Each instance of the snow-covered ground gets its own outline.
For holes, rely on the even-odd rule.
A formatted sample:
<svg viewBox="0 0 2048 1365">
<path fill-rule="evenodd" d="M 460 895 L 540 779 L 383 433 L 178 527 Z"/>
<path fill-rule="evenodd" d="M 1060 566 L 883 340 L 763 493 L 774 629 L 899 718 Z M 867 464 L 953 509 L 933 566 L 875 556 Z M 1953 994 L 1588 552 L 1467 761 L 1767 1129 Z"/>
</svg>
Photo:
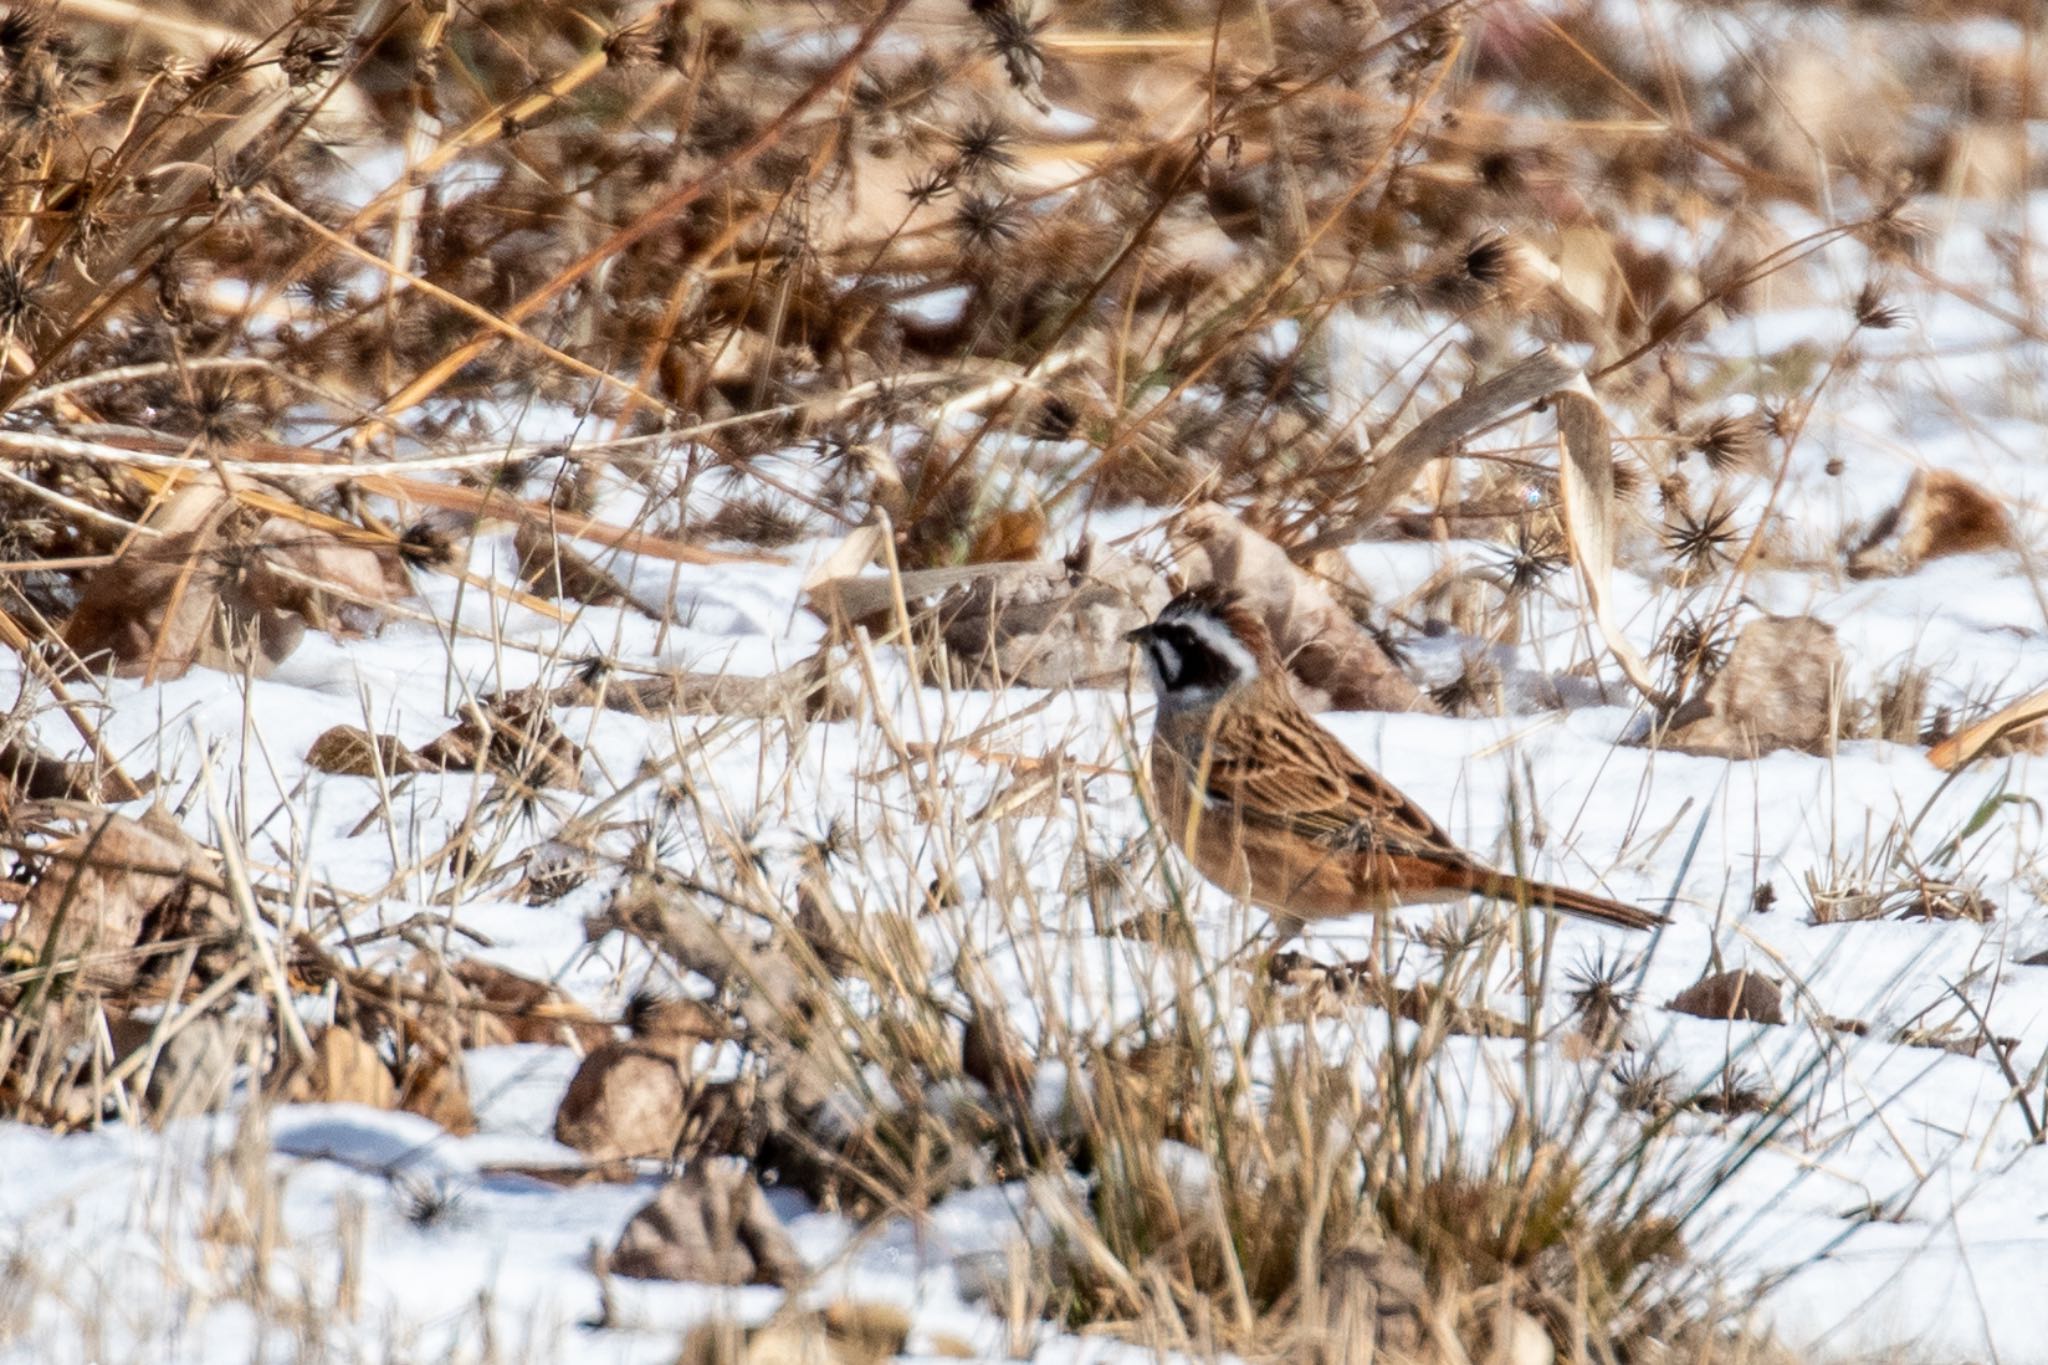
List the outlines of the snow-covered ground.
<svg viewBox="0 0 2048 1365">
<path fill-rule="evenodd" d="M 2024 751 L 1947 777 L 1918 748 L 1856 739 L 1826 757 L 1787 752 L 1739 763 L 1630 746 L 1644 718 L 1605 660 L 1606 703 L 1485 718 L 1330 714 L 1327 725 L 1474 850 L 1505 861 L 1510 810 L 1525 810 L 1537 873 L 1672 911 L 1654 946 L 1573 921 L 1558 929 L 1558 969 L 1615 954 L 1640 980 L 1629 1040 L 1691 1093 L 1736 1070 L 1780 1105 L 1762 1117 L 1682 1113 L 1651 1139 L 1706 1296 L 1753 1297 L 1761 1321 L 1802 1354 L 2048 1363 L 2039 1296 L 2048 1238 L 2048 965 L 2042 853 L 2048 764 Z M 226 1111 L 146 1131 L 116 1123 L 66 1136 L 0 1123 L 0 1361 L 66 1362 L 271 1360 L 668 1361 L 683 1327 L 715 1314 L 762 1320 L 781 1293 L 612 1280 L 607 1305 L 590 1264 L 661 1180 L 560 1186 L 507 1170 L 573 1161 L 549 1133 L 577 1057 L 567 1048 L 517 1044 L 464 1055 L 480 1131 L 455 1138 L 423 1118 L 350 1106 L 254 1104 L 247 1079 Z M 943 989 L 967 944 L 1028 1042 L 1051 1031 L 1044 1001 L 1066 1009 L 1057 1032 L 1099 1039 L 1173 1000 L 1173 975 L 1150 944 L 1097 937 L 1073 889 L 1081 858 L 1145 845 L 1128 771 L 1150 721 L 1144 692 L 920 689 L 896 654 L 876 658 L 886 717 L 809 724 L 568 709 L 555 717 L 582 749 L 589 795 L 557 793 L 506 852 L 541 842 L 651 762 L 677 764 L 703 798 L 682 811 L 642 784 L 607 818 L 655 823 L 678 865 L 713 859 L 715 817 L 793 886 L 796 846 L 840 818 L 863 837 L 839 873 L 852 905 L 914 920 Z M 789 546 L 780 565 L 693 566 L 601 556 L 654 612 L 588 607 L 570 627 L 424 572 L 415 604 L 439 625 L 400 619 L 362 640 L 312 634 L 274 676 L 254 682 L 203 669 L 157 685 L 110 683 L 102 732 L 135 770 L 159 773 L 175 804 L 210 775 L 255 867 L 368 898 L 354 929 L 447 912 L 475 939 L 460 951 L 557 984 L 608 1019 L 640 988 L 691 989 L 636 946 L 583 936 L 616 872 L 537 907 L 509 896 L 516 873 L 449 906 L 446 860 L 425 860 L 473 815 L 488 776 L 412 775 L 386 796 L 371 779 L 313 772 L 303 756 L 329 726 L 358 725 L 419 744 L 447 729 L 461 698 L 565 677 L 593 653 L 633 666 L 764 674 L 810 657 L 825 633 L 801 601 L 806 572 L 835 542 Z M 2048 600 L 2031 566 L 2042 545 L 2048 351 L 1957 292 L 1892 280 L 1906 325 L 1855 337 L 1862 359 L 1821 390 L 1778 486 L 1775 467 L 1734 479 L 1732 507 L 1744 533 L 1768 507 L 1798 565 L 1769 567 L 1742 584 L 1741 614 L 1810 612 L 1835 627 L 1856 697 L 1909 666 L 1930 670 L 1930 705 L 2001 703 L 2048 686 Z M 912 1313 L 911 1353 L 1136 1360 L 1138 1350 L 1036 1324 L 1022 1341 L 986 1289 L 1035 1222 L 1021 1186 L 954 1194 L 924 1216 L 865 1226 L 781 1192 L 770 1197 L 819 1277 L 807 1297 L 898 1303 Z M 2027 549 L 1939 559 L 1902 578 L 1850 581 L 1840 553 L 1922 467 L 1960 472 L 2004 499 Z M 1855 329 L 1849 303 L 1875 265 L 1846 240 L 1801 272 L 1813 296 L 1718 327 L 1698 354 L 1753 368 L 1834 352 Z M 942 745 L 936 764 L 948 811 L 922 819 L 884 731 L 918 742 L 982 732 L 977 751 L 1091 764 L 1086 809 L 976 823 L 968 817 L 1011 780 L 997 764 Z M 1913 862 L 1937 862 L 1996 907 L 1992 920 L 1811 922 L 1810 887 L 1884 883 Z M 2048 239 L 2048 197 L 2035 197 L 2023 223 L 1936 203 L 1928 275 L 1997 294 L 2000 253 Z M 1683 592 L 1649 578 L 1657 517 L 1647 492 L 1624 539 L 1615 618 L 1645 652 L 1677 614 L 1715 606 L 1726 576 Z M 1520 1041 L 1454 1039 L 1436 1062 L 1474 1137 L 1499 1121 L 1526 1082 Z M 1496 563 L 1500 547 L 1476 542 L 1366 541 L 1349 558 L 1380 603 L 1403 603 L 1447 568 Z M 1785 984 L 1786 1024 L 1709 1022 L 1661 1004 L 1719 966 L 1753 968 Z M 1534 604 L 1510 663 L 1554 676 L 1594 657 L 1569 573 Z M 1616 1144 L 1642 1131 L 1615 1103 L 1607 1062 L 1542 1044 L 1545 1095 L 1562 1111 L 1591 1092 Z M 1375 317 L 1344 324 L 1332 353 L 1371 372 L 1331 391 L 1365 394 L 1415 359 L 1422 336 Z M 1059 549 L 1090 536 L 1164 563 L 1163 513 L 1124 509 L 1052 528 Z M 1206 886 L 1195 898 L 1206 947 L 1221 956 L 1257 923 Z M 1335 961 L 1364 955 L 1370 923 L 1317 925 L 1306 951 Z M 1390 1025 L 1363 1006 L 1330 1026 L 1335 1049 L 1379 1046 Z M 576 430 L 574 414 L 534 406 L 507 443 L 540 445 Z M 512 582 L 509 533 L 477 540 L 469 569 Z M 1396 971 L 1425 973 L 1418 910 L 1398 917 Z M 1414 665 L 1440 679 L 1470 642 L 1421 639 Z M 778 483 L 812 478 L 807 451 L 777 457 Z M 51 750 L 76 748 L 62 715 L 37 718 Z M 923 889 L 943 870 L 960 894 L 929 913 Z M 218 847 L 204 799 L 186 802 L 191 832 Z M 1646 222 L 1640 231 L 1685 256 L 1685 230 Z M 1488 994 L 1511 1013 L 1522 988 L 1502 975 Z M 1500 441 L 1548 439 L 1540 417 Z M 2010 1044 L 1954 1050 L 1985 1031 Z M 1561 997 L 1544 1022 L 1567 1031 Z"/>
</svg>

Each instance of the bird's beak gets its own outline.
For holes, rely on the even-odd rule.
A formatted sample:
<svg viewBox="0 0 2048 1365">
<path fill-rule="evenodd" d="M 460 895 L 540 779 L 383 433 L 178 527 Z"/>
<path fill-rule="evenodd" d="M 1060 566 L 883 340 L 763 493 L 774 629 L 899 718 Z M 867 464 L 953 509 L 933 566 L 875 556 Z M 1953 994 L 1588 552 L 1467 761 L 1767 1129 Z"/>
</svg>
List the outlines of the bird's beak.
<svg viewBox="0 0 2048 1365">
<path fill-rule="evenodd" d="M 1125 633 L 1122 638 L 1126 643 L 1142 645 L 1152 638 L 1153 627 L 1149 623 Z"/>
</svg>

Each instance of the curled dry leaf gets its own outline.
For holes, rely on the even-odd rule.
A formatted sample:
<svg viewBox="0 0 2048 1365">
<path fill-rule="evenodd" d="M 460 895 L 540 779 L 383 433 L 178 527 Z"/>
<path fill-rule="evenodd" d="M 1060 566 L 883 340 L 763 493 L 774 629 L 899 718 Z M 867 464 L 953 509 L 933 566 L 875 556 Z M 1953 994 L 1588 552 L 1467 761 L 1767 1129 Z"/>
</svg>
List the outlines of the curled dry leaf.
<svg viewBox="0 0 2048 1365">
<path fill-rule="evenodd" d="M 1899 502 L 1885 512 L 1848 557 L 1847 570 L 1852 579 L 1910 574 L 1928 559 L 2011 547 L 2014 542 L 2012 526 L 2004 506 L 1989 493 L 1963 477 L 1946 470 L 1919 470 L 1911 477 Z"/>
<path fill-rule="evenodd" d="M 70 800 L 106 805 L 131 798 L 116 778 L 93 763 L 65 761 L 46 753 L 24 733 L 0 744 L 0 778 L 17 794 L 35 801 Z M 155 785 L 153 774 L 142 779 L 145 792 Z"/>
<path fill-rule="evenodd" d="M 283 1069 L 273 1083 L 275 1091 L 287 1102 L 356 1103 L 379 1109 L 392 1109 L 398 1101 L 398 1088 L 390 1068 L 374 1046 L 349 1028 L 337 1023 L 323 1030 L 312 1043 L 312 1056 L 299 1062 L 288 1053 L 280 1064 Z"/>
<path fill-rule="evenodd" d="M 155 806 L 139 821 L 112 814 L 95 817 L 85 828 L 42 851 L 44 867 L 10 928 L 9 957 L 22 961 L 80 959 L 81 981 L 101 991 L 121 991 L 133 985 L 154 956 L 149 945 L 192 939 L 217 939 L 239 924 L 202 847 L 188 836 L 167 811 Z"/>
<path fill-rule="evenodd" d="M 1036 1071 L 1035 1060 L 1019 1038 L 1003 1010 L 989 1010 L 976 1001 L 962 1035 L 960 1065 L 963 1074 L 978 1082 L 992 1095 L 1008 1103 L 1021 1104 L 1028 1101 Z"/>
<path fill-rule="evenodd" d="M 338 775 L 375 776 L 380 772 L 386 776 L 424 771 L 429 767 L 395 736 L 375 734 L 355 726 L 339 725 L 330 728 L 317 737 L 305 756 L 306 765 L 317 771 Z"/>
<path fill-rule="evenodd" d="M 753 718 L 796 716 L 812 720 L 843 720 L 855 714 L 859 702 L 824 653 L 765 677 L 702 673 L 680 673 L 637 679 L 602 678 L 594 681 L 575 679 L 556 688 L 549 701 L 556 706 L 600 705 L 606 709 L 640 715 L 671 713 Z"/>
<path fill-rule="evenodd" d="M 725 1286 L 764 1284 L 786 1287 L 799 1283 L 806 1272 L 800 1254 L 751 1173 L 735 1162 L 701 1161 L 693 1164 L 681 1179 L 669 1183 L 628 1222 L 608 1260 L 610 1270 L 627 1277 L 697 1282 Z"/>
<path fill-rule="evenodd" d="M 514 550 L 518 558 L 518 577 L 530 590 L 539 596 L 604 607 L 634 604 L 629 590 L 615 577 L 539 525 L 522 521 L 514 532 Z"/>
<path fill-rule="evenodd" d="M 559 1107 L 555 1124 L 556 1139 L 581 1151 L 597 1162 L 674 1155 L 694 1110 L 693 1055 L 698 1043 L 728 1035 L 723 1022 L 711 1009 L 694 1000 L 642 994 L 631 1002 L 625 1020 L 633 1036 L 629 1041 L 604 1041 L 587 1054 Z"/>
<path fill-rule="evenodd" d="M 1953 770 L 2004 741 L 2039 738 L 2041 721 L 2048 716 L 2048 691 L 2042 691 L 2010 704 L 1984 720 L 1933 746 L 1928 753 L 1929 761 L 1945 770 Z"/>
<path fill-rule="evenodd" d="M 472 958 L 459 961 L 450 970 L 451 977 L 488 1008 L 467 1011 L 471 1026 L 461 1045 L 472 1047 L 508 1043 L 559 1045 L 569 1041 L 587 1052 L 612 1041 L 612 1029 L 555 986 L 520 975 L 502 967 Z"/>
<path fill-rule="evenodd" d="M 654 1046 L 664 1046 L 688 1056 L 687 1050 L 700 1042 L 726 1037 L 729 1031 L 720 1017 L 709 1007 L 698 1000 L 642 993 L 629 1004 L 625 1022 L 633 1037 Z"/>
<path fill-rule="evenodd" d="M 492 772 L 524 785 L 581 790 L 581 751 L 529 696 L 515 695 L 497 699 L 486 706 L 470 706 L 456 726 L 417 750 L 419 761 L 432 769 Z"/>
<path fill-rule="evenodd" d="M 634 874 L 615 892 L 605 911 L 585 921 L 585 934 L 593 941 L 617 929 L 639 937 L 671 958 L 683 970 L 700 974 L 725 991 L 746 1027 L 743 1040 L 765 1062 L 762 1104 L 800 1121 L 823 1110 L 835 1089 L 835 1080 L 816 1053 L 805 1045 L 810 1010 L 807 981 L 787 952 L 734 935 L 706 913 L 690 894 L 662 872 Z"/>
<path fill-rule="evenodd" d="M 621 1159 L 670 1157 L 682 1132 L 687 1091 L 688 1052 L 684 1049 L 637 1040 L 608 1042 L 585 1056 L 559 1106 L 554 1125 L 555 1139 L 599 1163 Z"/>
<path fill-rule="evenodd" d="M 817 615 L 841 628 L 864 624 L 880 632 L 894 627 L 898 587 L 914 620 L 935 619 L 965 686 L 1109 686 L 1126 678 L 1131 654 L 1122 634 L 1147 621 L 1166 600 L 1165 585 L 1150 568 L 1122 556 L 1097 554 L 1088 544 L 1057 563 L 997 564 L 919 571 L 897 575 L 858 574 L 809 580 L 807 602 Z"/>
<path fill-rule="evenodd" d="M 1026 565 L 1020 572 L 983 578 L 945 594 L 933 608 L 948 649 L 971 683 L 1049 688 L 1113 685 L 1127 676 L 1130 652 L 1122 636 L 1147 621 L 1166 600 L 1165 586 L 1150 568 L 1120 555 L 1097 555 L 1086 545 L 1058 565 Z"/>
<path fill-rule="evenodd" d="M 1515 362 L 1503 371 L 1466 389 L 1459 397 L 1428 415 L 1382 451 L 1376 451 L 1371 471 L 1338 524 L 1316 536 L 1288 548 L 1295 562 L 1305 562 L 1318 553 L 1352 544 L 1372 529 L 1397 499 L 1403 497 L 1430 461 L 1453 453 L 1461 440 L 1568 386 L 1581 372 L 1560 354 L 1546 347 Z"/>
<path fill-rule="evenodd" d="M 118 676 L 176 677 L 193 665 L 266 675 L 293 652 L 308 627 L 338 634 L 361 634 L 378 625 L 382 607 L 410 590 L 396 557 L 380 549 L 348 543 L 328 530 L 276 515 L 262 516 L 213 483 L 188 486 L 159 504 L 143 524 L 158 536 L 133 541 L 117 559 L 93 571 L 61 633 L 65 646 L 91 669 L 111 666 Z"/>
<path fill-rule="evenodd" d="M 966 563 L 983 564 L 1007 562 L 1033 562 L 1040 559 L 1048 522 L 1043 511 L 1035 507 L 998 512 L 977 530 L 967 553 Z"/>
<path fill-rule="evenodd" d="M 465 1077 L 459 1062 L 425 1046 L 415 1046 L 405 1068 L 396 1103 L 398 1108 L 433 1121 L 451 1134 L 466 1135 L 476 1132 L 477 1126 Z"/>
<path fill-rule="evenodd" d="M 1784 1023 L 1780 989 L 1774 982 L 1744 969 L 1710 974 L 1673 998 L 1666 1008 L 1698 1017 L 1719 1020 L 1743 1020 L 1775 1025 Z"/>
<path fill-rule="evenodd" d="M 1611 435 L 1608 420 L 1583 377 L 1551 396 L 1557 415 L 1560 448 L 1559 495 L 1566 540 L 1597 628 L 1631 684 L 1648 699 L 1658 699 L 1647 664 L 1613 621 L 1611 607 L 1616 505 Z"/>
<path fill-rule="evenodd" d="M 142 1089 L 142 1111 L 151 1123 L 161 1125 L 176 1119 L 221 1110 L 232 1096 L 234 1078 L 246 1050 L 261 1043 L 261 1026 L 253 1019 L 230 1016 L 217 1010 L 197 1019 L 181 1022 L 137 1075 L 146 1079 Z M 135 1052 L 147 1051 L 157 1031 L 157 1020 L 131 1017 L 109 1021 L 110 1040 L 117 1059 L 124 1063 Z"/>
<path fill-rule="evenodd" d="M 1819 754 L 1830 748 L 1835 738 L 1842 657 L 1833 629 L 1821 620 L 1801 617 L 1760 617 L 1743 628 L 1726 662 L 1696 694 L 1673 713 L 1666 728 L 1647 737 L 1645 742 L 1689 753 L 1739 759 L 1753 758 L 1786 747 Z"/>
<path fill-rule="evenodd" d="M 1340 606 L 1323 583 L 1296 568 L 1285 551 L 1219 506 L 1206 504 L 1189 509 L 1174 525 L 1172 539 L 1179 574 L 1192 587 L 1216 582 L 1236 591 L 1263 620 L 1289 667 L 1297 696 L 1312 709 L 1407 711 L 1434 712 L 1437 708 L 1388 658 L 1375 639 Z"/>
</svg>

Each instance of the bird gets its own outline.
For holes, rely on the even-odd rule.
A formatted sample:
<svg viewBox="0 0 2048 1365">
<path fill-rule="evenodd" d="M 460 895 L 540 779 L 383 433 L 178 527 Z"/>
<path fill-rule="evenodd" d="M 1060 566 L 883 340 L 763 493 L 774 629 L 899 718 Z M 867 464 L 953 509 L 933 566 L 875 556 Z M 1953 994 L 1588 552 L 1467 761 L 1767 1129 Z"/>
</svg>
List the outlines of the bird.
<svg viewBox="0 0 2048 1365">
<path fill-rule="evenodd" d="M 1306 922 L 1415 903 L 1477 896 L 1526 904 L 1629 929 L 1648 930 L 1666 922 L 1664 917 L 1625 903 L 1492 869 L 1460 848 L 1424 810 L 1354 755 L 1305 711 L 1289 689 L 1287 671 L 1261 618 L 1230 590 L 1209 585 L 1182 592 L 1124 640 L 1142 647 L 1158 703 L 1149 751 L 1149 771 L 1157 822 L 1208 881 L 1270 913 L 1284 943 L 1299 935 Z"/>
</svg>

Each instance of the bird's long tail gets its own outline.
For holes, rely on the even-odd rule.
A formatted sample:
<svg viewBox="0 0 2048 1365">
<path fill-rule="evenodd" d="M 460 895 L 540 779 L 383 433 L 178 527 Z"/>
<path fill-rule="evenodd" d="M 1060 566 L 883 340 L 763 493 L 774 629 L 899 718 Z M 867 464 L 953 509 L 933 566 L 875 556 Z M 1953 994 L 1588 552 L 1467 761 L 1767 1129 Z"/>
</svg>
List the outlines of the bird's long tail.
<svg viewBox="0 0 2048 1365">
<path fill-rule="evenodd" d="M 1502 872 L 1484 875 L 1472 889 L 1480 894 L 1515 903 L 1522 902 L 1595 921 L 1638 930 L 1649 930 L 1668 923 L 1668 918 L 1625 903 L 1551 884 L 1524 880 Z"/>
</svg>

